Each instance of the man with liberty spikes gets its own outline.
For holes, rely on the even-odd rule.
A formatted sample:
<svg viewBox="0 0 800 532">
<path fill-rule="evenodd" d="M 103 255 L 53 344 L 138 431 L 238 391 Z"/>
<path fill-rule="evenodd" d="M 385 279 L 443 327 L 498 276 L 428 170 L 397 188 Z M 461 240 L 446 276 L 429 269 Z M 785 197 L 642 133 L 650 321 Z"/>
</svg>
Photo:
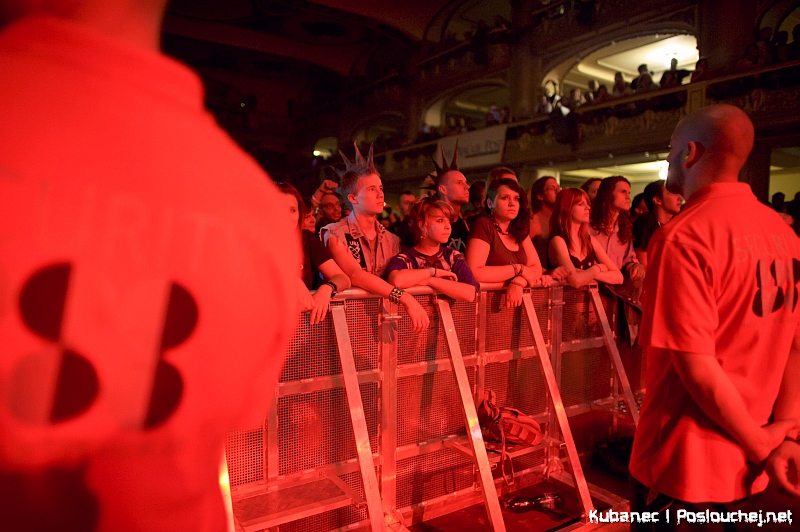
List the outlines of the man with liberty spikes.
<svg viewBox="0 0 800 532">
<path fill-rule="evenodd" d="M 377 217 L 384 210 L 384 194 L 381 179 L 374 166 L 372 145 L 366 160 L 355 146 L 355 162 L 351 162 L 340 150 L 346 168 L 339 174 L 339 183 L 343 194 L 353 206 L 351 213 L 337 222 L 321 227 L 320 236 L 338 265 L 348 276 L 354 286 L 385 297 L 404 306 L 411 320 L 415 332 L 420 332 L 428 328 L 429 320 L 426 312 L 411 294 L 386 282 L 383 278 L 388 261 L 400 252 L 400 241 L 397 236 L 389 232 L 378 222 Z"/>
<path fill-rule="evenodd" d="M 442 162 L 441 166 L 433 159 L 436 170 L 434 175 L 435 189 L 440 199 L 448 204 L 453 208 L 454 218 L 451 222 L 452 231 L 447 246 L 461 253 L 465 253 L 467 240 L 470 232 L 469 228 L 461 213 L 461 208 L 469 202 L 469 187 L 463 173 L 458 170 L 458 142 L 456 141 L 453 157 L 449 166 L 444 151 L 440 144 L 440 150 Z"/>
</svg>

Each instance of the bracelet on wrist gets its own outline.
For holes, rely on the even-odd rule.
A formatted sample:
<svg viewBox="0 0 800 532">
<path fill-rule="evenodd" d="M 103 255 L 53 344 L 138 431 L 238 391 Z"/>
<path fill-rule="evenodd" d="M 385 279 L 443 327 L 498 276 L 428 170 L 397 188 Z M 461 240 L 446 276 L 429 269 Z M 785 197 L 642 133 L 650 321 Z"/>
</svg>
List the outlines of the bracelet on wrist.
<svg viewBox="0 0 800 532">
<path fill-rule="evenodd" d="M 527 286 L 527 281 L 521 277 L 519 276 L 514 276 L 510 281 L 510 283 L 525 288 L 523 287 Z M 518 279 L 521 282 L 516 282 L 514 281 Z"/>
<path fill-rule="evenodd" d="M 397 287 L 394 287 L 387 298 L 393 303 L 398 304 L 400 303 L 400 299 L 403 295 L 405 291 Z"/>
<path fill-rule="evenodd" d="M 331 297 L 333 297 L 338 293 L 338 289 L 336 285 L 336 284 L 331 281 L 326 281 L 326 282 L 322 284 L 327 285 L 331 287 Z"/>
</svg>

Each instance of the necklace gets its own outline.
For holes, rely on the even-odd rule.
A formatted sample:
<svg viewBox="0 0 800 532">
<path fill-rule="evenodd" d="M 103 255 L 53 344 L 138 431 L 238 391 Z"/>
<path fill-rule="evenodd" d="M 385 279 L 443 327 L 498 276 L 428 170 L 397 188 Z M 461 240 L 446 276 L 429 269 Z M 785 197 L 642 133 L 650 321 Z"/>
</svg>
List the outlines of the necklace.
<svg viewBox="0 0 800 532">
<path fill-rule="evenodd" d="M 501 228 L 498 223 L 494 220 L 493 216 L 490 216 L 490 217 L 496 228 L 497 232 L 501 235 L 505 236 L 509 234 L 508 230 L 504 231 Z"/>
</svg>

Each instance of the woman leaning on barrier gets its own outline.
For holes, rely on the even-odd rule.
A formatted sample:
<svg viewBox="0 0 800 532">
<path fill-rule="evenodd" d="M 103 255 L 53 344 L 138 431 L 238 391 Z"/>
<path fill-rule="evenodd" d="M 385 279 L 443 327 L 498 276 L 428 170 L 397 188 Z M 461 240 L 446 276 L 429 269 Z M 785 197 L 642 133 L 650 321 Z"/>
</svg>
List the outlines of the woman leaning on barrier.
<svg viewBox="0 0 800 532">
<path fill-rule="evenodd" d="M 461 253 L 445 245 L 448 241 L 451 234 L 451 220 L 454 214 L 453 208 L 447 203 L 430 196 L 416 201 L 410 209 L 410 224 L 416 244 L 414 247 L 400 253 L 391 259 L 387 265 L 386 270 L 389 283 L 403 289 L 413 286 L 428 286 L 448 296 L 465 301 L 473 301 L 479 285 Z"/>
<path fill-rule="evenodd" d="M 594 281 L 600 281 L 610 284 L 619 284 L 623 282 L 623 276 L 619 269 L 608 256 L 598 241 L 588 233 L 588 227 L 591 211 L 588 195 L 583 190 L 575 188 L 565 188 L 558 194 L 550 222 L 551 236 L 548 248 L 548 256 L 551 266 L 563 268 L 566 272 L 566 279 L 571 286 L 577 288 L 584 286 Z"/>
<path fill-rule="evenodd" d="M 306 215 L 304 202 L 298 191 L 291 184 L 285 183 L 276 183 L 281 191 L 286 202 L 286 208 L 291 216 L 297 219 L 297 229 L 301 233 L 303 253 L 303 262 L 301 268 L 301 274 L 297 281 L 303 286 L 299 291 L 301 300 L 301 307 L 303 311 L 311 311 L 309 318 L 310 324 L 314 325 L 323 321 L 327 313 L 330 300 L 337 292 L 347 289 L 351 286 L 350 280 L 347 276 L 335 262 L 327 249 L 313 232 L 300 228 Z M 316 288 L 313 296 L 309 291 Z"/>
<path fill-rule="evenodd" d="M 542 266 L 529 236 L 530 226 L 525 192 L 515 180 L 503 178 L 492 181 L 487 191 L 487 215 L 476 218 L 472 226 L 466 250 L 467 263 L 478 282 L 507 282 L 506 307 L 515 307 L 521 305 L 523 288 L 549 286 L 553 280 L 552 276 L 542 276 Z"/>
</svg>

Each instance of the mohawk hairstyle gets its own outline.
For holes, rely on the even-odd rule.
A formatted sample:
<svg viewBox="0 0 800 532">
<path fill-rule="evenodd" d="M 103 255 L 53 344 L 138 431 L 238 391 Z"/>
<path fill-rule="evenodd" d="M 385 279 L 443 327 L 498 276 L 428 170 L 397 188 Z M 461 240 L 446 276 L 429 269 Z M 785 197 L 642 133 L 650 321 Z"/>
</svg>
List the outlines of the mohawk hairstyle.
<svg viewBox="0 0 800 532">
<path fill-rule="evenodd" d="M 373 145 L 370 145 L 368 156 L 366 159 L 363 157 L 355 141 L 354 143 L 355 155 L 355 161 L 351 162 L 340 149 L 339 153 L 345 163 L 345 167 L 343 171 L 337 171 L 340 187 L 346 196 L 350 194 L 356 194 L 357 190 L 357 185 L 359 178 L 372 174 L 378 174 L 374 166 L 373 155 Z"/>
<path fill-rule="evenodd" d="M 444 152 L 444 148 L 440 145 L 440 150 L 442 162 L 441 166 L 436 162 L 435 158 L 431 157 L 436 170 L 433 175 L 436 189 L 437 190 L 442 181 L 442 177 L 447 173 L 451 171 L 458 171 L 458 140 L 456 140 L 453 157 L 449 165 L 448 165 L 446 157 Z"/>
</svg>

